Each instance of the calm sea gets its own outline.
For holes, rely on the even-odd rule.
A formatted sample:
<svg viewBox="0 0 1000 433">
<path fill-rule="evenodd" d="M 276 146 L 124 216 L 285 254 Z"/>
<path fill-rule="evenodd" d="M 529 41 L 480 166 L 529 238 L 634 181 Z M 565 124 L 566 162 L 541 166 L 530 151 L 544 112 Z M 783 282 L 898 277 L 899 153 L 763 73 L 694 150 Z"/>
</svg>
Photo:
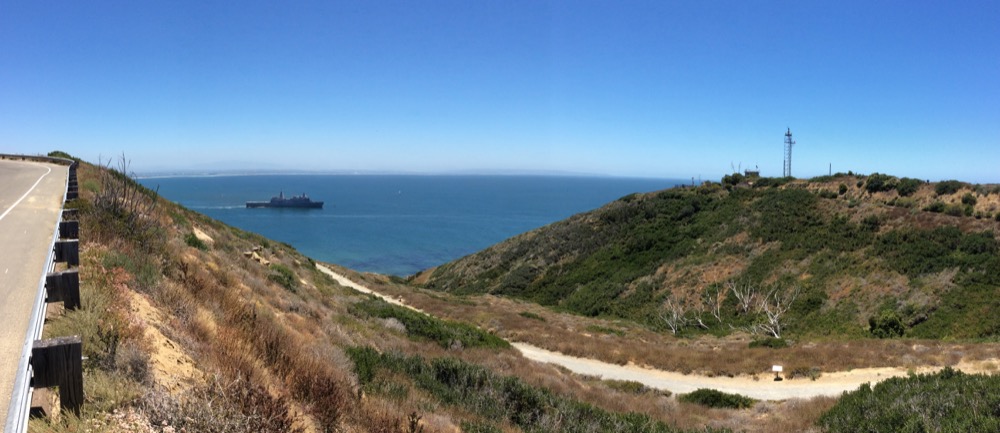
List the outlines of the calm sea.
<svg viewBox="0 0 1000 433">
<path fill-rule="evenodd" d="M 259 175 L 253 176 L 181 177 L 139 179 L 147 187 L 158 188 L 161 195 L 188 208 L 239 228 L 290 244 L 303 253 L 317 260 L 339 264 L 357 270 L 404 276 L 468 255 L 513 236 L 597 207 L 627 194 L 665 189 L 683 182 L 679 180 L 649 179 L 523 176 L 321 175 Z M 266 200 L 282 191 L 287 195 L 306 193 L 314 200 L 326 201 L 323 209 L 246 209 L 247 200 Z"/>
</svg>

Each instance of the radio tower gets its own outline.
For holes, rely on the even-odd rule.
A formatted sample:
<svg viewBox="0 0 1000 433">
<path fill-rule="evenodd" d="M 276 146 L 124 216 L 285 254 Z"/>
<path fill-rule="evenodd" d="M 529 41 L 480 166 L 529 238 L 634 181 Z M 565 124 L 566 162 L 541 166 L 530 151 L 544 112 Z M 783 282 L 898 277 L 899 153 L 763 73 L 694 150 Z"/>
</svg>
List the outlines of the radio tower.
<svg viewBox="0 0 1000 433">
<path fill-rule="evenodd" d="M 791 177 L 792 148 L 795 143 L 792 138 L 792 134 L 790 131 L 789 127 L 785 135 L 784 146 L 784 166 L 783 177 Z"/>
</svg>

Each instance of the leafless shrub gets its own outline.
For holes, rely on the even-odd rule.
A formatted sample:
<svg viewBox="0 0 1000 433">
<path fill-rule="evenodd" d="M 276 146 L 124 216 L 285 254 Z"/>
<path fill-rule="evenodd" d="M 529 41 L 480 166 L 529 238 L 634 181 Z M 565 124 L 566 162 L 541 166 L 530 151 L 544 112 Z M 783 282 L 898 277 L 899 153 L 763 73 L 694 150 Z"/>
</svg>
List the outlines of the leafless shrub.
<svg viewBox="0 0 1000 433">
<path fill-rule="evenodd" d="M 176 398 L 161 388 L 150 392 L 140 401 L 139 407 L 149 418 L 152 425 L 161 427 L 165 431 L 191 431 L 215 433 L 260 432 L 301 432 L 302 430 L 294 426 L 295 420 L 290 414 L 287 400 L 283 397 L 274 397 L 263 387 L 241 378 L 230 381 L 225 381 L 217 377 L 205 386 L 194 389 Z"/>
<path fill-rule="evenodd" d="M 152 377 L 149 364 L 149 355 L 135 342 L 130 340 L 120 345 L 116 353 L 114 362 L 116 371 L 128 378 L 140 384 L 146 384 L 150 383 Z"/>
<path fill-rule="evenodd" d="M 133 241 L 138 246 L 150 251 L 154 246 L 146 242 L 159 227 L 153 214 L 157 205 L 157 191 L 151 191 L 137 182 L 129 169 L 130 164 L 123 153 L 114 167 L 111 159 L 101 163 L 98 173 L 99 190 L 94 194 L 92 211 L 100 219 L 102 224 L 91 226 L 92 229 L 99 230 L 106 236 Z"/>
</svg>

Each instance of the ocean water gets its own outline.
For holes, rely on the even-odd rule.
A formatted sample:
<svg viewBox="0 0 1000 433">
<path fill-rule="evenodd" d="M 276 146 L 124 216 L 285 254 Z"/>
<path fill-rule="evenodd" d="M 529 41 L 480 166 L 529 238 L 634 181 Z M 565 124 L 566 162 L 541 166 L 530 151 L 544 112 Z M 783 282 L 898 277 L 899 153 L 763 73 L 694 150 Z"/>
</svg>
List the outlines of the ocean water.
<svg viewBox="0 0 1000 433">
<path fill-rule="evenodd" d="M 287 243 L 316 260 L 339 264 L 356 270 L 404 276 L 471 254 L 513 236 L 597 207 L 628 194 L 666 189 L 683 182 L 679 180 L 582 177 L 529 176 L 326 175 L 256 175 L 236 176 L 145 178 L 139 181 L 149 188 L 158 188 L 163 197 L 233 226 Z M 290 195 L 307 193 L 313 200 L 325 201 L 324 209 L 246 209 L 247 200 L 266 200 L 280 192 Z"/>
</svg>

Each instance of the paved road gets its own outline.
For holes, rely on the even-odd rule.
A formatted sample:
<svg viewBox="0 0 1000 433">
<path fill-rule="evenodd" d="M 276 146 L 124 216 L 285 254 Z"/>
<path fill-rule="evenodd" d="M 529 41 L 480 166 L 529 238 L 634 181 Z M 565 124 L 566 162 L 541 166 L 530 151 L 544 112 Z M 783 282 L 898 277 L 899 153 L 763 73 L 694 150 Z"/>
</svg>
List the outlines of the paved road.
<svg viewBox="0 0 1000 433">
<path fill-rule="evenodd" d="M 25 338 L 32 307 L 48 254 L 51 240 L 60 212 L 68 171 L 66 166 L 31 162 L 0 160 L 0 417 L 5 421 L 17 366 Z"/>
</svg>

